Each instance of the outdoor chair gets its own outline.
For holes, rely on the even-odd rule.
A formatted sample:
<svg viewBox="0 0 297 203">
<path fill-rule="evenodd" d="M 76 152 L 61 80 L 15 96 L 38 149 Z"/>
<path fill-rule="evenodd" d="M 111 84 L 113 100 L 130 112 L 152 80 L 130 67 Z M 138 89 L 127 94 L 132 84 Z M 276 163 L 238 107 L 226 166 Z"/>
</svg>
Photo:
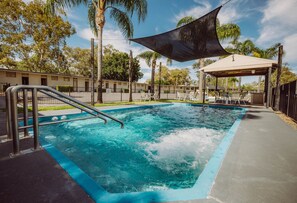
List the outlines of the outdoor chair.
<svg viewBox="0 0 297 203">
<path fill-rule="evenodd" d="M 159 100 L 160 99 L 159 96 L 158 92 L 155 92 L 151 97 L 151 99 L 155 100 Z"/>
<path fill-rule="evenodd" d="M 180 100 L 185 100 L 185 97 L 183 93 L 177 92 L 177 99 Z"/>
<path fill-rule="evenodd" d="M 189 99 L 192 101 L 198 101 L 197 94 L 193 92 L 190 92 L 188 95 Z"/>
<path fill-rule="evenodd" d="M 239 93 L 235 93 L 231 95 L 231 101 L 235 103 L 233 104 L 237 104 L 240 105 L 241 103 L 240 94 Z"/>
<path fill-rule="evenodd" d="M 141 99 L 141 101 L 151 101 L 151 97 L 148 93 L 142 92 L 140 93 Z"/>
</svg>

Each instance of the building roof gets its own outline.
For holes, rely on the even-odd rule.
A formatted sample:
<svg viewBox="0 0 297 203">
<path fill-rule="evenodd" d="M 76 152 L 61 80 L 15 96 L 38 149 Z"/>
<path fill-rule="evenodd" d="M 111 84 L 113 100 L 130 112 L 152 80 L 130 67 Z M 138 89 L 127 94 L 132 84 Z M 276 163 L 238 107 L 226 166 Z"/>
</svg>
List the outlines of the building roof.
<svg viewBox="0 0 297 203">
<path fill-rule="evenodd" d="M 277 66 L 277 61 L 273 60 L 254 57 L 236 54 L 234 54 L 219 60 L 214 63 L 211 64 L 200 69 L 207 73 L 217 77 L 222 77 L 243 76 L 264 75 L 267 73 L 269 67 L 276 68 Z"/>
</svg>

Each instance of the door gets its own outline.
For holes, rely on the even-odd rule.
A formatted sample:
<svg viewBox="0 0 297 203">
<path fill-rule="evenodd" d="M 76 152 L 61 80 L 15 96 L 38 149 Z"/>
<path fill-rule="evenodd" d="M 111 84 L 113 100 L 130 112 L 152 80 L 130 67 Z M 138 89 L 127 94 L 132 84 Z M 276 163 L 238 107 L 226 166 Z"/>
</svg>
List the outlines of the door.
<svg viewBox="0 0 297 203">
<path fill-rule="evenodd" d="M 47 78 L 41 78 L 41 85 L 46 86 L 47 86 Z"/>
<path fill-rule="evenodd" d="M 73 91 L 76 91 L 77 93 L 78 89 L 78 79 L 77 78 L 73 78 Z"/>
<path fill-rule="evenodd" d="M 113 86 L 114 92 L 116 92 L 117 85 L 115 83 Z"/>
<path fill-rule="evenodd" d="M 22 77 L 22 85 L 29 85 L 29 77 Z"/>
<path fill-rule="evenodd" d="M 89 90 L 89 82 L 87 81 L 85 81 L 85 92 L 88 92 Z"/>
</svg>

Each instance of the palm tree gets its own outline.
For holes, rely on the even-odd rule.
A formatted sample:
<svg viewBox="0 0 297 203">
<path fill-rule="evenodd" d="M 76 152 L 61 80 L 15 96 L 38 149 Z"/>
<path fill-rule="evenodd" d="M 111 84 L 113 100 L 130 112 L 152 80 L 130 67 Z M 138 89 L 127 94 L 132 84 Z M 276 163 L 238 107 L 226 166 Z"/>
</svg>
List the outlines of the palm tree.
<svg viewBox="0 0 297 203">
<path fill-rule="evenodd" d="M 255 51 L 255 47 L 254 43 L 250 40 L 249 39 L 242 42 L 240 42 L 236 39 L 231 42 L 232 47 L 227 47 L 226 50 L 231 53 L 234 53 L 244 55 L 250 55 Z M 241 89 L 241 77 L 239 77 L 238 80 L 238 90 L 240 93 Z"/>
<path fill-rule="evenodd" d="M 216 25 L 216 29 L 218 37 L 221 40 L 231 39 L 235 41 L 236 40 L 238 39 L 241 33 L 240 32 L 240 27 L 237 25 L 232 23 L 226 24 L 222 24 L 222 26 L 217 18 Z M 179 20 L 177 24 L 177 27 L 187 24 L 197 19 L 191 16 L 186 16 Z M 199 96 L 200 96 L 199 100 L 202 100 L 202 89 L 204 73 L 200 72 L 199 77 Z M 199 68 L 201 68 L 205 66 L 205 60 L 203 59 L 201 59 L 197 61 Z"/>
<path fill-rule="evenodd" d="M 137 56 L 145 60 L 146 64 L 150 67 L 152 68 L 151 77 L 151 95 L 155 94 L 154 93 L 154 82 L 155 70 L 157 59 L 159 59 L 163 56 L 162 55 L 156 52 L 150 51 L 146 51 L 141 53 Z"/>
<path fill-rule="evenodd" d="M 144 21 L 147 13 L 147 1 L 145 0 L 107 0 L 50 0 L 46 0 L 47 7 L 47 11 L 53 14 L 60 8 L 68 7 L 69 8 L 77 6 L 83 4 L 88 6 L 88 14 L 90 27 L 97 36 L 98 40 L 98 65 L 97 69 L 98 71 L 97 75 L 98 89 L 97 88 L 98 95 L 97 102 L 101 103 L 103 102 L 102 97 L 102 36 L 103 30 L 105 23 L 105 16 L 108 11 L 111 17 L 117 24 L 125 37 L 128 38 L 133 36 L 133 25 L 131 19 L 132 15 L 136 12 L 137 13 L 138 21 Z"/>
<path fill-rule="evenodd" d="M 278 52 L 278 49 L 281 44 L 279 43 L 277 43 L 270 47 L 271 48 L 265 49 L 255 48 L 255 50 L 253 54 L 256 57 L 268 59 L 272 59 L 273 57 L 277 56 Z M 260 91 L 261 78 L 263 77 L 259 76 L 258 83 L 258 88 L 257 92 L 261 92 Z"/>
</svg>

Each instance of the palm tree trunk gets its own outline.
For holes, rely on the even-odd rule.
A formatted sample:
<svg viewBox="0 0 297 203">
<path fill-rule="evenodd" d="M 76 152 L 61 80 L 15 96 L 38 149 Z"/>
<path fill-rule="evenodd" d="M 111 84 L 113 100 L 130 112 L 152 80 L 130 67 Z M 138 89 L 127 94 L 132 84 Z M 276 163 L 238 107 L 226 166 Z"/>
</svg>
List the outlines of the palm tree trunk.
<svg viewBox="0 0 297 203">
<path fill-rule="evenodd" d="M 260 93 L 261 85 L 261 81 L 262 77 L 260 76 L 259 75 L 258 82 L 258 87 L 257 92 Z"/>
<path fill-rule="evenodd" d="M 239 77 L 238 80 L 238 92 L 241 92 L 241 77 Z"/>
<path fill-rule="evenodd" d="M 98 95 L 97 100 L 98 103 L 103 103 L 102 90 L 102 82 L 103 84 L 102 77 L 102 40 L 103 28 L 105 23 L 104 8 L 104 2 L 101 0 L 99 1 L 98 2 L 98 9 L 96 18 L 98 37 L 98 53 L 97 76 L 97 80 L 98 86 L 97 91 Z"/>
<path fill-rule="evenodd" d="M 97 100 L 98 103 L 103 103 L 102 92 L 102 85 L 103 81 L 102 80 L 102 29 L 99 25 L 98 27 L 98 57 L 97 74 L 97 82 L 98 86 L 97 91 L 98 95 Z"/>
<path fill-rule="evenodd" d="M 154 81 L 155 71 L 156 61 L 153 61 L 152 64 L 151 81 L 151 94 L 153 97 L 154 93 Z"/>
<path fill-rule="evenodd" d="M 204 73 L 205 72 L 201 71 L 199 73 L 199 101 L 202 101 L 203 99 L 203 84 L 204 80 L 203 82 L 204 77 Z M 200 70 L 203 66 L 204 68 L 204 59 L 200 59 L 199 62 Z"/>
<path fill-rule="evenodd" d="M 226 77 L 225 86 L 225 92 L 229 91 L 228 90 L 228 77 Z"/>
<path fill-rule="evenodd" d="M 132 67 L 133 69 L 132 64 L 133 57 L 132 52 L 130 49 L 130 53 L 129 66 L 129 102 L 132 102 Z"/>
</svg>

